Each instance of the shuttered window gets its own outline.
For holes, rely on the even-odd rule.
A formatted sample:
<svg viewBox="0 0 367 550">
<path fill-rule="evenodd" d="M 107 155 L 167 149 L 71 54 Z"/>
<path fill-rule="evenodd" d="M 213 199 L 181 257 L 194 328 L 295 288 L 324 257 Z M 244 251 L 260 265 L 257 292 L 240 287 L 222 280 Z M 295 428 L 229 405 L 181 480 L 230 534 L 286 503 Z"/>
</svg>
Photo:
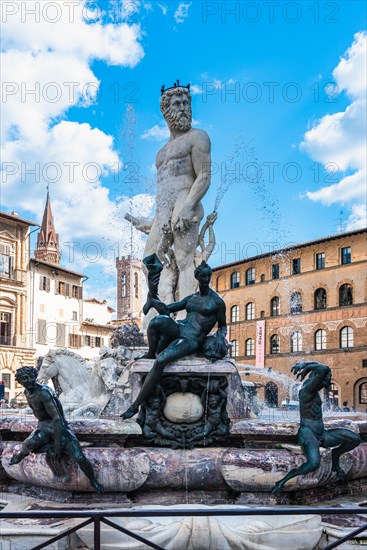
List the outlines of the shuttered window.
<svg viewBox="0 0 367 550">
<path fill-rule="evenodd" d="M 96 337 L 95 340 L 95 346 L 98 347 L 102 347 L 104 343 L 104 342 L 103 338 L 99 337 Z"/>
<path fill-rule="evenodd" d="M 69 347 L 74 348 L 80 348 L 81 346 L 81 335 L 75 334 L 69 334 Z"/>
<path fill-rule="evenodd" d="M 65 347 L 65 325 L 61 323 L 57 323 L 56 326 L 56 346 L 61 347 Z"/>
<path fill-rule="evenodd" d="M 48 292 L 50 292 L 50 278 L 49 278 L 45 276 L 40 276 L 40 284 L 39 286 L 40 290 Z"/>
<path fill-rule="evenodd" d="M 37 324 L 37 343 L 42 344 L 46 344 L 46 335 L 47 337 L 46 331 L 47 333 L 46 326 L 46 320 L 44 319 L 38 319 Z"/>
</svg>

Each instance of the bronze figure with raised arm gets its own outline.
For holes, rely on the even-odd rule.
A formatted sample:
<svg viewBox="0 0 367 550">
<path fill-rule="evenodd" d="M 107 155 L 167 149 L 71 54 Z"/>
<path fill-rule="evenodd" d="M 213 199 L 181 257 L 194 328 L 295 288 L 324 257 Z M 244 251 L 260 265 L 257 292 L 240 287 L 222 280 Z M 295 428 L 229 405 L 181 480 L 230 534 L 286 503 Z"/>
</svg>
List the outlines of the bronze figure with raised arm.
<svg viewBox="0 0 367 550">
<path fill-rule="evenodd" d="M 148 327 L 147 336 L 148 334 L 149 349 L 144 358 L 155 359 L 153 366 L 145 380 L 139 394 L 134 402 L 124 414 L 120 415 L 125 419 L 130 418 L 136 414 L 141 403 L 150 397 L 154 392 L 161 379 L 164 368 L 167 364 L 210 347 L 208 355 L 219 358 L 225 356 L 228 348 L 225 339 L 227 331 L 225 303 L 219 295 L 209 287 L 212 273 L 210 266 L 204 260 L 195 270 L 195 276 L 199 285 L 199 291 L 186 297 L 181 301 L 166 305 L 159 301 L 151 285 L 148 297 L 148 306 L 143 310 L 147 314 L 151 306 L 157 309 L 161 314 L 152 319 Z M 176 321 L 171 318 L 169 314 L 186 309 L 187 315 L 185 319 Z M 218 323 L 217 335 L 206 337 Z M 159 277 L 156 273 L 152 278 L 157 288 Z M 156 266 L 160 263 L 154 253 L 151 257 Z"/>
<path fill-rule="evenodd" d="M 299 467 L 290 471 L 284 478 L 277 482 L 272 491 L 275 495 L 279 493 L 287 481 L 297 476 L 313 472 L 320 464 L 320 447 L 332 448 L 332 469 L 341 481 L 345 479 L 345 473 L 339 463 L 340 456 L 358 446 L 362 441 L 360 435 L 350 430 L 342 428 L 330 429 L 325 429 L 322 414 L 322 403 L 319 391 L 330 386 L 332 374 L 329 366 L 314 362 L 302 362 L 293 366 L 291 371 L 304 382 L 299 393 L 300 411 L 300 426 L 297 434 L 298 442 L 303 450 L 307 460 Z"/>
</svg>

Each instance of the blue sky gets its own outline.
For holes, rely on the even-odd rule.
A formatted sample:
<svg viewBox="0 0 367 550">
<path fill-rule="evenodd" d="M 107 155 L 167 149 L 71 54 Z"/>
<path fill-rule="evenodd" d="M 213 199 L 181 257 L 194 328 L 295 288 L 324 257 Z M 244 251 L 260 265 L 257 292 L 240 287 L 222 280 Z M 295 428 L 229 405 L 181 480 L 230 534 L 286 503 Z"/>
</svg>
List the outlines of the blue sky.
<svg viewBox="0 0 367 550">
<path fill-rule="evenodd" d="M 195 125 L 208 131 L 212 145 L 213 174 L 211 187 L 204 200 L 206 215 L 212 211 L 220 188 L 226 189 L 219 206 L 215 229 L 218 248 L 212 259 L 213 266 L 272 248 L 337 233 L 341 209 L 344 229 L 365 226 L 365 168 L 363 115 L 365 111 L 365 4 L 361 1 L 323 2 L 275 2 L 273 14 L 268 2 L 143 1 L 129 2 L 105 1 L 78 7 L 55 23 L 57 12 L 40 13 L 38 22 L 19 7 L 18 13 L 5 12 L 7 27 L 2 47 L 9 86 L 2 107 L 4 114 L 2 208 L 41 221 L 48 173 L 41 169 L 47 160 L 62 167 L 61 176 L 50 183 L 53 208 L 63 252 L 63 264 L 87 273 L 89 294 L 114 302 L 114 253 L 125 253 L 133 241 L 135 254 L 142 254 L 143 242 L 139 234 L 130 230 L 123 218 L 125 211 L 148 214 L 153 204 L 155 154 L 164 143 L 165 127 L 159 109 L 160 85 L 170 86 L 176 79 L 193 85 L 192 105 Z M 40 101 L 21 93 L 24 82 L 30 87 L 40 82 Z M 35 182 L 28 173 L 23 178 L 22 167 L 40 162 L 40 176 Z M 86 179 L 82 167 L 96 162 L 102 171 Z M 55 90 L 48 83 L 57 83 L 63 95 L 58 101 L 47 101 Z M 71 162 L 79 163 L 73 180 L 64 168 Z M 66 98 L 67 82 L 76 82 L 72 98 Z M 75 255 L 69 254 L 72 241 Z M 237 7 L 237 14 L 227 13 Z"/>
</svg>

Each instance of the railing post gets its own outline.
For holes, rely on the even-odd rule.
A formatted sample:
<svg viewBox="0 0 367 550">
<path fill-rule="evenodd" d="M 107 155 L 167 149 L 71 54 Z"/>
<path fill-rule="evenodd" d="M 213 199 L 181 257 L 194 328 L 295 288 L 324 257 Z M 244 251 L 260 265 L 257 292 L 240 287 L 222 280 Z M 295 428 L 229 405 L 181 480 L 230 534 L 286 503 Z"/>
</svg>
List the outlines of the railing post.
<svg viewBox="0 0 367 550">
<path fill-rule="evenodd" d="M 98 514 L 98 516 L 94 516 L 94 550 L 100 550 L 101 544 L 101 518 Z"/>
</svg>

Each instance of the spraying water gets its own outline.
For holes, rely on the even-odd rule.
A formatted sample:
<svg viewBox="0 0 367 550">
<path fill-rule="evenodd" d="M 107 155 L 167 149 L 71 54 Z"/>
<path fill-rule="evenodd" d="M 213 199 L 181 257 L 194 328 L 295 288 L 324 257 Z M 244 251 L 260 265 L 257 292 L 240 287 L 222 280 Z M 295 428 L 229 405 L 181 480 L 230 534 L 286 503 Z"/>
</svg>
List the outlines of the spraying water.
<svg viewBox="0 0 367 550">
<path fill-rule="evenodd" d="M 253 207 L 258 210 L 261 218 L 257 225 L 265 230 L 267 239 L 270 237 L 280 243 L 289 243 L 291 233 L 287 227 L 282 227 L 282 217 L 279 203 L 276 197 L 270 192 L 268 182 L 265 182 L 263 164 L 257 155 L 253 139 L 248 137 L 243 130 L 237 137 L 232 149 L 227 155 L 224 164 L 226 167 L 225 174 L 225 178 L 220 181 L 217 191 L 214 207 L 214 211 L 217 211 L 224 196 L 231 187 L 236 183 L 246 184 L 246 190 L 252 194 L 253 198 L 251 202 Z M 236 164 L 239 168 L 239 174 L 237 170 Z"/>
</svg>

